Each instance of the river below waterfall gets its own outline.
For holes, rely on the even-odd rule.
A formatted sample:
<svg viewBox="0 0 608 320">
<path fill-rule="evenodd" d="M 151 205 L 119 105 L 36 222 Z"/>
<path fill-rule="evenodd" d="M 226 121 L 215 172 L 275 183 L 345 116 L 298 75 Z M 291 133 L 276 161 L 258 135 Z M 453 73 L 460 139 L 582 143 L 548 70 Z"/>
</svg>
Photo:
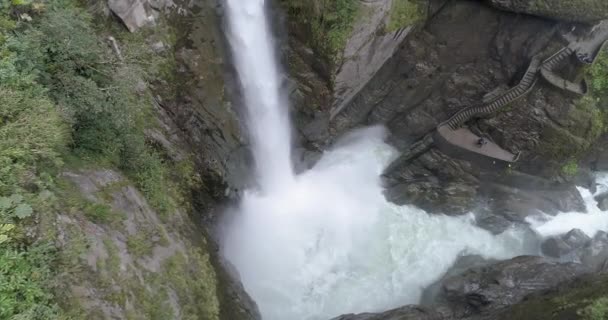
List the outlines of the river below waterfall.
<svg viewBox="0 0 608 320">
<path fill-rule="evenodd" d="M 393 149 L 384 143 L 381 128 L 370 128 L 352 134 L 331 151 L 326 152 L 314 168 L 297 176 L 292 184 L 278 192 L 266 193 L 260 190 L 251 190 L 245 194 L 236 218 L 229 226 L 224 238 L 224 254 L 239 270 L 243 284 L 258 304 L 265 319 L 328 319 L 345 313 L 383 310 L 401 305 L 419 302 L 423 289 L 441 277 L 460 255 L 478 254 L 487 258 L 504 259 L 526 253 L 535 253 L 536 247 L 526 248 L 524 231 L 513 229 L 497 236 L 475 226 L 473 216 L 452 217 L 443 215 L 431 215 L 412 206 L 397 206 L 385 200 L 379 175 L 395 154 Z"/>
</svg>

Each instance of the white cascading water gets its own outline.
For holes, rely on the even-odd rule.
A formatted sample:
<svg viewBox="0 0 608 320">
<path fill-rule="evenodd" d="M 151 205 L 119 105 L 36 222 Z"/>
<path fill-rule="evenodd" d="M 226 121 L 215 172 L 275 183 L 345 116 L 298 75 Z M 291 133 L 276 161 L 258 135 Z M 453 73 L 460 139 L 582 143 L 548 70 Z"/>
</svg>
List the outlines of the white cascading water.
<svg viewBox="0 0 608 320">
<path fill-rule="evenodd" d="M 608 212 L 601 210 L 598 206 L 595 196 L 608 193 L 608 172 L 596 173 L 595 179 L 596 183 L 596 191 L 593 193 L 587 189 L 579 187 L 578 189 L 583 198 L 587 211 L 586 213 L 576 212 L 569 212 L 561 213 L 554 217 L 546 215 L 542 215 L 528 218 L 527 221 L 536 232 L 543 237 L 558 236 L 566 233 L 575 228 L 579 229 L 592 238 L 598 231 L 603 231 L 608 232 Z"/>
<path fill-rule="evenodd" d="M 248 125 L 254 156 L 256 163 L 258 181 L 263 189 L 279 188 L 293 178 L 293 172 L 290 155 L 291 146 L 288 115 L 286 105 L 280 95 L 280 77 L 274 52 L 273 39 L 265 13 L 265 0 L 227 0 L 227 9 L 230 34 L 229 39 L 233 51 L 233 55 L 247 107 Z"/>
<path fill-rule="evenodd" d="M 397 206 L 385 201 L 379 175 L 395 156 L 395 151 L 384 142 L 383 128 L 374 127 L 352 133 L 324 154 L 314 168 L 296 176 L 291 168 L 289 126 L 286 104 L 281 101 L 279 89 L 279 73 L 263 0 L 226 0 L 229 25 L 229 39 L 248 110 L 248 122 L 260 189 L 246 191 L 233 219 L 226 223 L 222 241 L 222 253 L 237 267 L 246 290 L 256 301 L 265 320 L 306 320 L 329 319 L 341 314 L 379 311 L 419 301 L 423 289 L 441 277 L 460 255 L 477 254 L 490 258 L 504 259 L 538 249 L 525 246 L 523 231 L 511 230 L 497 236 L 475 226 L 472 216 L 454 217 L 430 214 L 411 206 Z"/>
</svg>

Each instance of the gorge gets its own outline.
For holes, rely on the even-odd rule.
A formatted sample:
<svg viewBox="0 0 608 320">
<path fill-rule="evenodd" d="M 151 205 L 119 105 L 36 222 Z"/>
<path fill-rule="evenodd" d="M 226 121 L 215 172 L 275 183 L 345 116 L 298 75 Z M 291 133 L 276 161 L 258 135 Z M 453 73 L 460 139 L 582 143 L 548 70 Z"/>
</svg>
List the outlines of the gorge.
<svg viewBox="0 0 608 320">
<path fill-rule="evenodd" d="M 0 319 L 409 320 L 608 320 L 608 60 L 608 2 L 600 0 L 242 0 L 25 0 L 0 3 Z"/>
</svg>

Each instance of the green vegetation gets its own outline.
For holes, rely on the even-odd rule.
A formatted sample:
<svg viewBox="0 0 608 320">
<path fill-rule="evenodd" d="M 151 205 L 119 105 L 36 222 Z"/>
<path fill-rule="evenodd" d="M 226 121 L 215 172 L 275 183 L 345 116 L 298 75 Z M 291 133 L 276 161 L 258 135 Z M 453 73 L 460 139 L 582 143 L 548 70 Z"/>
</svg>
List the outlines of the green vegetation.
<svg viewBox="0 0 608 320">
<path fill-rule="evenodd" d="M 593 95 L 596 99 L 600 99 L 601 103 L 605 101 L 606 97 L 608 97 L 608 51 L 605 47 L 600 53 L 592 67 L 587 70 L 587 78 L 589 79 Z"/>
<path fill-rule="evenodd" d="M 53 297 L 48 288 L 51 284 L 53 272 L 50 267 L 54 262 L 52 259 L 53 255 L 50 251 L 50 247 L 46 245 L 35 245 L 26 251 L 15 248 L 5 247 L 0 250 L 0 319 L 18 319 L 32 319 L 57 319 L 60 310 L 53 301 Z"/>
<path fill-rule="evenodd" d="M 114 275 L 117 275 L 120 269 L 120 262 L 121 264 L 120 258 L 118 254 L 118 249 L 114 242 L 110 239 L 104 239 L 104 242 L 103 242 L 108 254 L 107 264 L 109 272 Z"/>
<path fill-rule="evenodd" d="M 155 123 L 151 97 L 144 88 L 146 81 L 161 73 L 169 73 L 173 65 L 150 50 L 143 34 L 135 35 L 116 29 L 118 24 L 94 23 L 91 15 L 75 0 L 25 1 L 0 1 L 0 319 L 60 319 L 68 317 L 56 303 L 56 270 L 73 274 L 83 267 L 83 255 L 88 249 L 88 239 L 77 226 L 63 231 L 64 244 L 59 252 L 47 243 L 55 240 L 52 227 L 57 211 L 74 210 L 71 214 L 80 215 L 95 223 L 113 226 L 124 219 L 124 214 L 113 211 L 108 205 L 87 201 L 70 192 L 73 188 L 57 177 L 66 163 L 95 167 L 102 166 L 118 168 L 141 190 L 155 209 L 165 217 L 173 212 L 185 196 L 184 190 L 201 181 L 193 180 L 192 167 L 188 161 L 175 165 L 168 163 L 161 150 L 147 140 L 144 131 Z M 106 43 L 108 28 L 116 28 L 111 31 L 120 42 L 124 59 L 120 60 Z M 144 240 L 136 237 L 129 240 L 129 249 L 141 255 L 149 252 Z M 116 271 L 120 267 L 117 247 L 109 247 L 109 268 Z M 182 174 L 190 175 L 186 187 L 180 188 L 173 181 Z"/>
<path fill-rule="evenodd" d="M 310 1 L 290 0 L 281 0 L 281 3 L 285 6 L 290 17 L 295 23 L 306 27 L 302 32 L 306 34 L 310 46 L 323 56 L 327 58 L 327 62 L 331 65 L 335 64 L 339 60 L 359 10 L 359 5 L 357 0 L 314 0 Z"/>
<path fill-rule="evenodd" d="M 578 172 L 578 165 L 575 160 L 570 160 L 564 165 L 563 165 L 561 170 L 564 175 L 569 176 L 573 176 L 577 174 Z"/>
<path fill-rule="evenodd" d="M 188 254 L 188 260 L 184 254 L 178 252 L 166 261 L 163 267 L 165 277 L 168 285 L 172 287 L 176 292 L 180 302 L 185 319 L 197 319 L 197 316 L 206 319 L 217 319 L 219 315 L 219 303 L 215 294 L 216 282 L 215 273 L 212 268 L 207 254 L 202 254 L 197 250 L 191 250 Z"/>
<path fill-rule="evenodd" d="M 208 255 L 197 249 L 192 249 L 187 252 L 177 251 L 163 261 L 159 273 L 142 272 L 141 277 L 135 274 L 135 270 L 131 269 L 127 272 L 119 272 L 120 259 L 116 251 L 117 249 L 111 240 L 105 240 L 104 244 L 108 252 L 108 258 L 98 263 L 111 273 L 94 279 L 99 282 L 98 287 L 107 292 L 105 299 L 113 302 L 127 311 L 126 319 L 141 319 L 141 313 L 145 319 L 155 319 L 162 320 L 175 318 L 173 308 L 169 303 L 169 293 L 173 293 L 178 299 L 182 319 L 202 319 L 217 320 L 219 316 L 219 304 L 216 294 L 216 282 L 215 273 L 210 263 Z M 131 308 L 135 308 L 139 312 L 134 312 Z M 119 286 L 111 285 L 119 283 Z"/>
<path fill-rule="evenodd" d="M 601 275 L 589 275 L 564 284 L 548 292 L 529 296 L 525 300 L 509 309 L 498 317 L 497 320 L 509 320 L 513 319 L 524 320 L 536 320 L 540 319 L 553 320 L 560 320 L 564 319 L 575 320 L 603 320 L 608 318 L 608 278 L 605 274 Z"/>
<path fill-rule="evenodd" d="M 134 255 L 136 257 L 143 257 L 152 254 L 153 244 L 147 233 L 143 232 L 139 232 L 138 234 L 132 235 L 127 238 L 127 248 L 130 254 Z"/>
<path fill-rule="evenodd" d="M 584 320 L 601 320 L 608 319 L 608 296 L 603 297 L 599 298 L 594 301 L 586 307 L 579 311 L 579 315 L 580 314 Z"/>
<path fill-rule="evenodd" d="M 418 0 L 393 0 L 390 12 L 389 22 L 386 28 L 386 32 L 393 32 L 406 27 L 413 25 L 418 22 L 424 19 L 425 12 L 426 8 L 419 3 Z"/>
<path fill-rule="evenodd" d="M 89 203 L 85 206 L 84 211 L 85 215 L 92 221 L 98 223 L 109 223 L 114 222 L 117 220 L 122 221 L 120 214 L 115 212 L 106 204 Z"/>
<path fill-rule="evenodd" d="M 569 124 L 567 129 L 552 125 L 545 127 L 543 134 L 544 143 L 541 147 L 543 153 L 547 155 L 558 164 L 555 168 L 561 168 L 561 173 L 570 176 L 576 173 L 577 169 L 576 162 L 608 128 L 608 78 L 608 51 L 602 50 L 594 65 L 584 71 L 590 87 L 590 93 L 576 101 L 574 107 L 569 110 L 568 117 Z"/>
</svg>

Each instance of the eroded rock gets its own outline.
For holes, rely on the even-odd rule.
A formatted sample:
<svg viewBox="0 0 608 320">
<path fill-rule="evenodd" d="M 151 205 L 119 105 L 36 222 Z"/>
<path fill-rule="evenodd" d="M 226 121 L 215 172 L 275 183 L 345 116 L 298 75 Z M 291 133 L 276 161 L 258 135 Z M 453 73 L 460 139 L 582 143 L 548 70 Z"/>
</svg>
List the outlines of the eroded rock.
<svg viewBox="0 0 608 320">
<path fill-rule="evenodd" d="M 442 284 L 442 295 L 454 308 L 464 307 L 467 313 L 486 312 L 500 309 L 519 302 L 526 296 L 534 292 L 554 287 L 565 281 L 571 280 L 578 276 L 591 272 L 589 268 L 577 263 L 556 263 L 541 257 L 529 256 L 523 256 L 484 267 L 470 269 L 461 275 L 446 279 Z"/>
<path fill-rule="evenodd" d="M 144 196 L 119 173 L 112 170 L 89 170 L 63 173 L 62 177 L 74 186 L 69 189 L 71 200 L 64 204 L 66 210 L 57 216 L 58 244 L 69 254 L 77 255 L 86 265 L 61 275 L 61 282 L 81 307 L 89 319 L 98 316 L 105 318 L 128 318 L 128 314 L 149 314 L 153 304 L 158 304 L 157 314 L 163 318 L 198 317 L 208 319 L 219 319 L 218 282 L 215 271 L 211 264 L 205 242 L 196 242 L 190 219 L 184 211 L 176 210 L 168 217 L 162 217 L 148 203 Z M 129 296 L 128 300 L 116 298 Z"/>
<path fill-rule="evenodd" d="M 581 251 L 579 254 L 581 259 L 581 262 L 595 271 L 608 271 L 608 233 L 601 231 L 600 230 L 593 238 Z"/>
<path fill-rule="evenodd" d="M 588 244 L 592 240 L 584 232 L 579 229 L 574 229 L 564 235 L 557 237 L 552 237 L 544 241 L 541 246 L 542 252 L 546 255 L 551 257 L 558 258 L 566 255 L 578 249 L 583 247 Z"/>
</svg>

